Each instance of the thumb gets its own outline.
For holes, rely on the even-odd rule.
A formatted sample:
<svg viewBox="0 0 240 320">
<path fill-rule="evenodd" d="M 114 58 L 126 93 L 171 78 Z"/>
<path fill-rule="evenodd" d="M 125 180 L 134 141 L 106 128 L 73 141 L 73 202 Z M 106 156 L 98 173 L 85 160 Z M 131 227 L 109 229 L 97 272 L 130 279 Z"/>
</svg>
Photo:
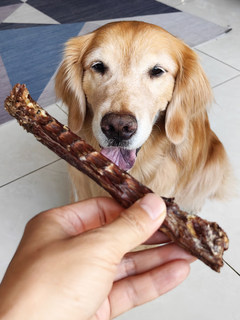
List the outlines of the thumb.
<svg viewBox="0 0 240 320">
<path fill-rule="evenodd" d="M 111 245 L 115 246 L 119 249 L 119 253 L 121 257 L 125 254 L 147 240 L 160 226 L 164 220 L 166 215 L 166 209 L 164 201 L 158 196 L 152 193 L 149 193 L 139 200 L 133 205 L 129 208 L 123 211 L 119 217 L 119 218 L 105 228 L 111 233 L 110 240 L 111 238 Z"/>
</svg>

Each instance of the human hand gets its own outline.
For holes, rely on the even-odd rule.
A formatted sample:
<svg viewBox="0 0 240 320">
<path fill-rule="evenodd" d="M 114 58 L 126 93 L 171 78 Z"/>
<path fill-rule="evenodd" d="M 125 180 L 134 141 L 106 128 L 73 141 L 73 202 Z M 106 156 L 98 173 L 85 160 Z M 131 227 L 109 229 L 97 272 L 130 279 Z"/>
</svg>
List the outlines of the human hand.
<svg viewBox="0 0 240 320">
<path fill-rule="evenodd" d="M 56 319 L 61 320 L 111 319 L 136 306 L 151 300 L 172 289 L 185 279 L 189 272 L 189 263 L 194 260 L 189 254 L 174 244 L 168 244 L 164 246 L 140 252 L 128 252 L 145 241 L 159 228 L 165 217 L 165 204 L 157 195 L 149 194 L 129 208 L 125 210 L 111 198 L 97 198 L 46 211 L 38 215 L 27 224 L 24 234 L 13 260 L 10 264 L 0 287 L 0 318 L 15 320 Z"/>
</svg>

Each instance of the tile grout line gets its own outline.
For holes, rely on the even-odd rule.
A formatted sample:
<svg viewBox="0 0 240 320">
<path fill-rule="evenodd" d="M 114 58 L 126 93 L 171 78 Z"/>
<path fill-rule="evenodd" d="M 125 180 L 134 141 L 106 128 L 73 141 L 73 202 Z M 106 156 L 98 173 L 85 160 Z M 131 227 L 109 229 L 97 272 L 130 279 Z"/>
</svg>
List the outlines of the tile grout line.
<svg viewBox="0 0 240 320">
<path fill-rule="evenodd" d="M 212 87 L 212 89 L 214 89 L 229 82 L 230 81 L 231 81 L 239 77 L 240 77 L 240 72 L 239 74 L 222 82 Z"/>
<path fill-rule="evenodd" d="M 68 116 L 68 113 L 61 107 L 59 102 L 56 102 L 55 104 L 64 114 Z M 61 103 L 62 105 L 63 107 L 63 102 Z"/>
<path fill-rule="evenodd" d="M 56 160 L 45 165 L 27 173 L 28 174 L 24 174 L 24 175 L 10 181 L 0 186 L 0 189 L 10 184 L 15 182 L 32 174 L 36 172 L 53 164 L 61 160 L 60 158 Z"/>
<path fill-rule="evenodd" d="M 231 68 L 236 71 L 240 72 L 240 69 L 237 68 L 217 58 L 199 49 L 195 48 L 195 50 L 215 60 Z"/>
</svg>

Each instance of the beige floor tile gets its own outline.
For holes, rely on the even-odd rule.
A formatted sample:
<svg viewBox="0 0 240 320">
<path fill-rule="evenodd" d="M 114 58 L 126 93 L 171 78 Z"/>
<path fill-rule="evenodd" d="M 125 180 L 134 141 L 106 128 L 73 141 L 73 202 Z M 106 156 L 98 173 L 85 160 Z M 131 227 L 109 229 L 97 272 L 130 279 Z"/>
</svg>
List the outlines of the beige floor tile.
<svg viewBox="0 0 240 320">
<path fill-rule="evenodd" d="M 38 213 L 44 210 L 69 203 L 69 184 L 67 172 L 67 164 L 62 160 L 58 160 L 58 161 L 20 179 L 0 189 L 0 273 L 0 280 L 16 249 L 26 224 L 28 220 Z"/>
<path fill-rule="evenodd" d="M 53 162 L 59 158 L 56 155 L 38 142 L 33 135 L 28 133 L 19 126 L 15 119 L 0 126 L 0 143 L 1 147 L 0 160 L 0 186 L 4 185 L 46 165 Z M 67 115 L 55 105 L 52 105 L 45 109 L 63 123 L 67 123 Z"/>
</svg>

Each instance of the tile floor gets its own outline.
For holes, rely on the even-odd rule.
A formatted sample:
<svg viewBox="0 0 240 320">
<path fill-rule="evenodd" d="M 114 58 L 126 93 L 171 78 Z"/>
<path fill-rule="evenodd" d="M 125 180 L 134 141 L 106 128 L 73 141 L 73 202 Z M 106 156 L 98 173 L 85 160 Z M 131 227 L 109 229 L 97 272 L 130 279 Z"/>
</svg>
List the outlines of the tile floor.
<svg viewBox="0 0 240 320">
<path fill-rule="evenodd" d="M 0 164 L 0 280 L 3 275 L 21 237 L 25 224 L 32 216 L 41 211 L 48 208 L 68 203 L 69 195 L 68 196 L 69 185 L 65 163 L 35 140 L 31 135 L 23 131 L 14 120 L 0 126 L 0 143 L 1 147 Z M 240 157 L 240 116 L 239 112 L 240 104 L 240 2 L 236 0 L 174 0 L 164 1 L 160 1 L 224 26 L 229 25 L 233 28 L 231 32 L 219 38 L 198 46 L 195 49 L 200 56 L 204 68 L 211 82 L 215 96 L 215 103 L 210 111 L 210 118 L 212 127 L 225 145 L 234 169 L 236 178 L 240 180 L 240 171 L 239 167 Z M 198 261 L 192 265 L 190 276 L 184 283 L 174 290 L 154 301 L 133 310 L 119 317 L 120 320 L 135 319 L 142 320 L 146 319 L 179 320 L 208 320 L 212 319 L 225 320 L 240 320 L 239 300 L 240 288 L 240 278 L 229 267 L 225 266 L 220 274 L 215 273 Z M 230 247 L 224 258 L 240 273 L 240 215 L 239 211 L 240 200 L 237 196 L 227 203 L 208 202 L 203 209 L 201 215 L 219 223 L 227 232 L 230 238 Z M 67 117 L 64 111 L 55 104 L 47 108 L 56 118 L 65 123 Z"/>
</svg>

